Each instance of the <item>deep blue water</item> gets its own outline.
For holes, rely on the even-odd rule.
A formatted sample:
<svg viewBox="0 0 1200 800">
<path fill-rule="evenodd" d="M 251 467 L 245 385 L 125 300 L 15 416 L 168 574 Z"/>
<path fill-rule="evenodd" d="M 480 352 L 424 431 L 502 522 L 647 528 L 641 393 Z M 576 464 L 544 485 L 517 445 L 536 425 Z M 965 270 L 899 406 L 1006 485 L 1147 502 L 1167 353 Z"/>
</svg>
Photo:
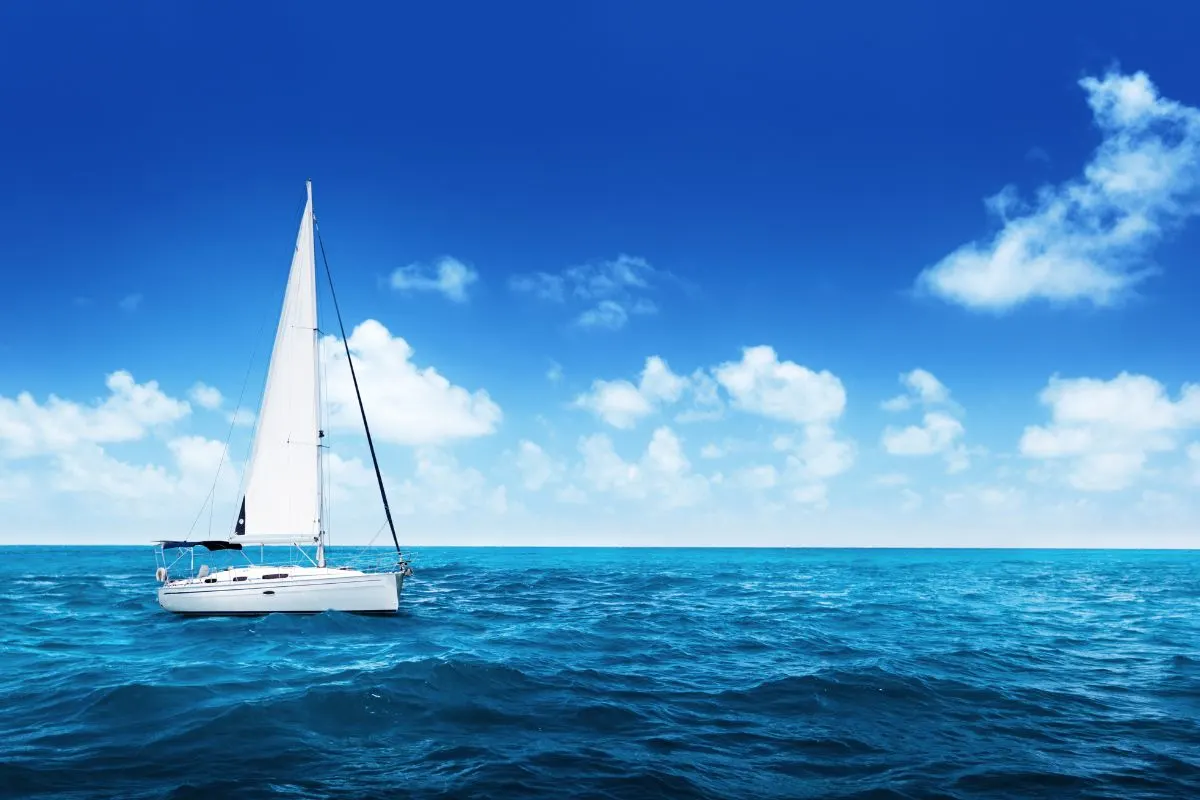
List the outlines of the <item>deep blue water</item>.
<svg viewBox="0 0 1200 800">
<path fill-rule="evenodd" d="M 256 797 L 935 798 L 1200 798 L 1200 553 L 956 551 L 420 549 L 411 552 L 414 570 L 394 619 L 332 615 L 180 620 L 156 606 L 151 548 L 9 548 L 0 551 L 0 790 L 5 796 L 227 798 Z"/>
</svg>

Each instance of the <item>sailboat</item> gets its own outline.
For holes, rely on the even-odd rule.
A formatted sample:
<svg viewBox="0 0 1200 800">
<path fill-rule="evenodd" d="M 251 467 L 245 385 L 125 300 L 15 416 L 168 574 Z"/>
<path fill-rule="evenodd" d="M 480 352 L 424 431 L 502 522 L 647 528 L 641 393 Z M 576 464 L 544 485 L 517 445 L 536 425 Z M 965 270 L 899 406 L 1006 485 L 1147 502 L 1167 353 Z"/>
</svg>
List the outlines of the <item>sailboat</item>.
<svg viewBox="0 0 1200 800">
<path fill-rule="evenodd" d="M 326 499 L 323 485 L 324 433 L 321 427 L 321 379 L 316 276 L 316 243 L 319 232 L 313 210 L 311 181 L 306 182 L 307 199 L 299 228 L 243 484 L 237 519 L 227 537 L 197 540 L 161 540 L 157 542 L 158 603 L 169 612 L 194 615 L 259 615 L 277 612 L 318 613 L 330 610 L 361 613 L 396 613 L 404 581 L 413 572 L 401 552 L 326 259 L 326 273 L 384 509 L 396 551 L 395 563 L 370 571 L 326 563 Z M 247 564 L 214 571 L 206 563 L 195 569 L 197 546 L 208 551 L 241 551 Z M 267 546 L 286 546 L 302 555 L 302 563 L 253 563 L 245 548 L 257 545 L 264 558 Z M 171 571 L 187 556 L 188 574 L 172 578 Z"/>
</svg>

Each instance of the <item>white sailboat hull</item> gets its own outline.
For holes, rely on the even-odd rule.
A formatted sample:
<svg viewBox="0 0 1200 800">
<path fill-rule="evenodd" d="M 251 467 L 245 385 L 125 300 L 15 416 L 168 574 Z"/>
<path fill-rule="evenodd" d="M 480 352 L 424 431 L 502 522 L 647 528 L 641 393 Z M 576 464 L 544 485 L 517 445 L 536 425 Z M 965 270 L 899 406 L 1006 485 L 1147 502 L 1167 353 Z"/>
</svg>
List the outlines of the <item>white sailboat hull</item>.
<svg viewBox="0 0 1200 800">
<path fill-rule="evenodd" d="M 323 471 L 322 378 L 316 283 L 315 225 L 311 182 L 306 182 L 307 199 L 297 233 L 259 410 L 255 420 L 250 456 L 244 471 L 236 521 L 226 538 L 195 541 L 159 540 L 158 603 L 169 612 L 199 615 L 254 615 L 274 613 L 318 613 L 330 610 L 361 613 L 396 613 L 404 577 L 412 573 L 401 554 L 373 444 L 371 453 L 385 513 L 397 553 L 396 571 L 372 574 L 348 568 L 333 569 L 324 566 L 327 471 Z M 312 566 L 246 566 L 211 573 L 205 564 L 191 577 L 172 580 L 168 574 L 183 556 L 170 560 L 166 552 L 190 548 L 189 572 L 195 565 L 195 546 L 211 551 L 240 550 L 251 544 L 263 545 L 316 546 L 316 557 L 307 559 Z M 347 365 L 354 377 L 354 367 L 341 316 L 334 304 Z M 367 440 L 372 442 L 356 377 L 354 387 Z"/>
<path fill-rule="evenodd" d="M 252 567 L 225 570 L 210 575 L 166 582 L 158 590 L 159 604 L 169 612 L 193 615 L 259 615 L 273 613 L 320 613 L 326 611 L 365 613 L 393 613 L 397 611 L 404 578 L 404 572 L 364 573 L 356 570 L 309 567 Z"/>
</svg>

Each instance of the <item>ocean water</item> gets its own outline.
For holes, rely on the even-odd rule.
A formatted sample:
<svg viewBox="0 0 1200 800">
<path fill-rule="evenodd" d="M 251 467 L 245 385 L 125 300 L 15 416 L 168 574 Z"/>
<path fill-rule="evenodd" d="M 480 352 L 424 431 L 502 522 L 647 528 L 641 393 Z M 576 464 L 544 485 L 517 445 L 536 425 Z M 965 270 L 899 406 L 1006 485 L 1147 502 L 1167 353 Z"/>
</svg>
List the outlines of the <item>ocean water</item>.
<svg viewBox="0 0 1200 800">
<path fill-rule="evenodd" d="M 398 616 L 385 618 L 336 615 L 179 619 L 157 607 L 151 548 L 7 548 L 0 549 L 0 788 L 3 797 L 124 798 L 702 798 L 1200 798 L 1200 553 L 1001 551 L 416 549 Z M 331 559 L 361 559 L 362 551 L 333 550 Z"/>
</svg>

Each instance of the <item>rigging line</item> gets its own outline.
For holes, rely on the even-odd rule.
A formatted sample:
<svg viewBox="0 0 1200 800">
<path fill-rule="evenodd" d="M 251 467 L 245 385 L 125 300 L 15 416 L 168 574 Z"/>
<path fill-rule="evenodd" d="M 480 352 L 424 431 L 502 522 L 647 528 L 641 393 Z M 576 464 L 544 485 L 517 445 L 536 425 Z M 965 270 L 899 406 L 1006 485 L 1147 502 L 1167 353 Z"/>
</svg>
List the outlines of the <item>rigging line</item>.
<svg viewBox="0 0 1200 800">
<path fill-rule="evenodd" d="M 395 546 L 398 557 L 402 555 L 376 454 L 368 424 L 348 344 L 348 339 L 345 332 L 337 301 L 327 257 L 315 216 L 313 222 L 330 287 L 330 291 L 354 387 L 379 488 L 387 520 Z"/>
<path fill-rule="evenodd" d="M 374 545 L 375 540 L 384 529 L 384 525 L 381 524 L 376 532 L 368 542 L 366 547 L 370 547 Z"/>
</svg>

